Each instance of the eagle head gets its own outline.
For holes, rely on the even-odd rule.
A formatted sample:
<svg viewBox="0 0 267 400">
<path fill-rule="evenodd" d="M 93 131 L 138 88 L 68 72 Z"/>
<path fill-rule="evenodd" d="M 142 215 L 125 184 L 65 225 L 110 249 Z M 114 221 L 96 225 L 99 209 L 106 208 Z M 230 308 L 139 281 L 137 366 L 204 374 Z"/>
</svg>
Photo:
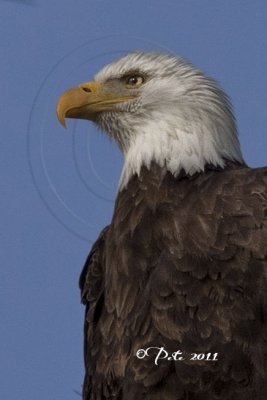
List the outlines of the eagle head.
<svg viewBox="0 0 267 400">
<path fill-rule="evenodd" d="M 226 95 L 214 80 L 204 75 L 201 71 L 182 59 L 169 54 L 165 54 L 154 52 L 133 52 L 106 66 L 96 75 L 94 81 L 83 83 L 64 92 L 58 101 L 57 112 L 59 121 L 65 126 L 65 118 L 90 119 L 117 141 L 124 154 L 125 160 L 119 188 L 124 188 L 133 174 L 139 174 L 142 166 L 150 167 L 151 163 L 155 162 L 176 176 L 183 170 L 188 175 L 203 171 L 207 164 L 223 168 L 228 161 L 243 163 L 235 121 L 230 103 Z"/>
</svg>

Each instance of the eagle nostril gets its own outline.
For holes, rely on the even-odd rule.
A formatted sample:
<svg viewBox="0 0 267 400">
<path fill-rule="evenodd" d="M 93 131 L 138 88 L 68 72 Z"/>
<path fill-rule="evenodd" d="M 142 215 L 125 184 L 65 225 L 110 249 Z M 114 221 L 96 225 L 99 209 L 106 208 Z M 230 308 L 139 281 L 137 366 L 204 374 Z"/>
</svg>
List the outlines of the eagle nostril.
<svg viewBox="0 0 267 400">
<path fill-rule="evenodd" d="M 81 89 L 86 92 L 92 92 L 91 88 L 85 86 L 81 86 Z"/>
</svg>

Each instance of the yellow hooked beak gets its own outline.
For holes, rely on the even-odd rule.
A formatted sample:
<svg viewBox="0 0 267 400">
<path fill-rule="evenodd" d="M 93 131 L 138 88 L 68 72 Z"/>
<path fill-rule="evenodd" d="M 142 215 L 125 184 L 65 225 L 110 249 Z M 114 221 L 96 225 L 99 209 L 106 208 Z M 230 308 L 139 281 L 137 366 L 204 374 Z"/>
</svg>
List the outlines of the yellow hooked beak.
<svg viewBox="0 0 267 400">
<path fill-rule="evenodd" d="M 78 86 L 65 91 L 60 97 L 57 104 L 57 117 L 61 124 L 65 127 L 65 118 L 89 119 L 94 120 L 96 114 L 102 111 L 110 111 L 114 110 L 114 105 L 120 103 L 124 102 L 135 97 L 135 96 L 125 95 L 121 96 L 106 87 L 105 83 L 96 82 L 92 81 L 92 82 L 83 83 Z"/>
</svg>

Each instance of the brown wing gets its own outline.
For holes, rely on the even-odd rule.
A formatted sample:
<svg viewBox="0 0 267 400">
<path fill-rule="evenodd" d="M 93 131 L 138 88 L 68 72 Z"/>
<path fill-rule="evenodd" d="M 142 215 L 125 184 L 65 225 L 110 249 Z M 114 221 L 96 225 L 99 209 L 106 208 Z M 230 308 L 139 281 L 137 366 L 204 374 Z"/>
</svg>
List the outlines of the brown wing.
<svg viewBox="0 0 267 400">
<path fill-rule="evenodd" d="M 264 381 L 267 372 L 266 349 L 267 325 L 266 319 L 267 235 L 267 170 L 243 168 L 220 172 L 213 171 L 188 179 L 175 179 L 170 175 L 163 175 L 158 169 L 149 171 L 144 168 L 139 178 L 135 177 L 129 184 L 127 190 L 119 194 L 112 223 L 93 247 L 86 270 L 82 275 L 83 300 L 87 303 L 85 330 L 85 356 L 87 369 L 84 387 L 84 399 L 158 400 L 199 399 L 237 400 L 264 399 L 267 391 Z M 192 353 L 218 353 L 219 362 L 172 362 L 162 359 L 159 365 L 155 365 L 153 355 L 140 360 L 134 355 L 139 348 L 163 347 L 170 352 L 181 350 L 188 355 Z M 103 265 L 105 278 L 101 277 Z"/>
</svg>

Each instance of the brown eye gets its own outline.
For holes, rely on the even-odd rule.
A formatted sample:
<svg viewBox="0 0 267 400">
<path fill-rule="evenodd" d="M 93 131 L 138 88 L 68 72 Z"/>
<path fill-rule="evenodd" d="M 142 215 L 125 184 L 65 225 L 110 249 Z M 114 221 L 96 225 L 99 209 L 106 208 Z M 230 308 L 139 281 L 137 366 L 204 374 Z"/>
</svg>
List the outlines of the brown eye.
<svg viewBox="0 0 267 400">
<path fill-rule="evenodd" d="M 142 76 L 138 75 L 130 75 L 132 76 L 128 76 L 125 81 L 127 87 L 133 88 L 134 87 L 138 87 L 143 84 L 144 80 L 144 78 Z"/>
</svg>

